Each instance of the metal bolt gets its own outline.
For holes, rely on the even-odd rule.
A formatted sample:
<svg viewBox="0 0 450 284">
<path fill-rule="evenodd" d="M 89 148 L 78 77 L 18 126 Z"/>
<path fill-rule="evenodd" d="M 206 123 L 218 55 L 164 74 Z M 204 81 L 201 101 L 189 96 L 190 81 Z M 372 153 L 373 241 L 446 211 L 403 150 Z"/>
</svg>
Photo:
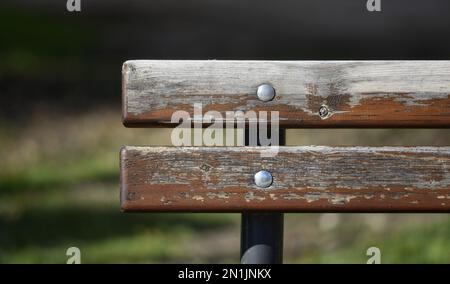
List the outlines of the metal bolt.
<svg viewBox="0 0 450 284">
<path fill-rule="evenodd" d="M 326 107 L 328 106 L 322 105 L 319 110 L 319 116 L 322 118 L 324 118 L 328 116 L 329 112 L 328 108 Z"/>
<path fill-rule="evenodd" d="M 265 188 L 269 187 L 272 183 L 273 182 L 273 178 L 270 172 L 263 170 L 261 170 L 254 175 L 254 179 L 255 183 L 258 187 Z"/>
<path fill-rule="evenodd" d="M 275 97 L 275 90 L 271 85 L 267 84 L 263 84 L 259 86 L 257 90 L 257 95 L 259 99 L 260 100 L 265 102 L 270 101 Z"/>
</svg>

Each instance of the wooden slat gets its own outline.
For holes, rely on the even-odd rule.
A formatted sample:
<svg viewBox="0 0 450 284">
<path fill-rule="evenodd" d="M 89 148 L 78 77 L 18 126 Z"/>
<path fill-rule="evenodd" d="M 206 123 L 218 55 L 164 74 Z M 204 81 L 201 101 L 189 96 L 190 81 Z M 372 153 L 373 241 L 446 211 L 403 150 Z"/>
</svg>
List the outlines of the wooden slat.
<svg viewBox="0 0 450 284">
<path fill-rule="evenodd" d="M 336 147 L 304 146 L 302 147 L 280 147 L 278 155 L 271 157 L 261 157 L 260 151 L 268 149 L 261 147 L 125 147 L 121 150 L 121 206 L 124 211 L 185 211 L 238 212 L 246 210 L 258 210 L 296 212 L 330 212 L 335 211 L 346 212 L 450 212 L 450 147 Z M 254 173 L 262 169 L 271 171 L 274 179 L 273 184 L 267 189 L 258 188 L 253 181 Z"/>
<path fill-rule="evenodd" d="M 203 103 L 203 113 L 210 110 L 219 111 L 225 119 L 225 111 L 280 111 L 280 126 L 301 127 L 450 127 L 450 61 L 214 61 L 195 61 L 151 60 L 149 61 L 127 61 L 123 66 L 123 121 L 126 126 L 143 126 L 154 125 L 175 126 L 170 123 L 172 114 L 178 110 L 186 110 L 193 118 L 193 103 Z M 264 102 L 257 100 L 255 93 L 258 86 L 263 83 L 271 83 L 278 93 L 274 101 Z M 319 110 L 322 105 L 326 105 L 330 111 L 328 116 L 324 118 L 319 117 Z"/>
</svg>

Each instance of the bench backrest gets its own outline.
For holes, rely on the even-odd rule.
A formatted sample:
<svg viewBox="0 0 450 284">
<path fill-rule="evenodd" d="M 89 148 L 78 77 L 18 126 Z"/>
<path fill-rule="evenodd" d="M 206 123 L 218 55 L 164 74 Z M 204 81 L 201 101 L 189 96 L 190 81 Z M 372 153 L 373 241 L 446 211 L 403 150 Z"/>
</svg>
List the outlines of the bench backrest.
<svg viewBox="0 0 450 284">
<path fill-rule="evenodd" d="M 238 212 L 252 210 L 256 211 L 323 212 L 337 211 L 368 212 L 450 212 L 450 147 L 346 147 L 296 146 L 280 148 L 275 156 L 265 156 L 260 153 L 268 149 L 263 147 L 124 147 L 121 152 L 121 203 L 124 211 L 185 211 Z M 164 61 L 127 61 L 123 67 L 123 121 L 126 126 L 138 127 L 161 126 L 174 127 L 180 123 L 171 116 L 177 111 L 184 111 L 190 118 L 190 123 L 208 126 L 212 120 L 195 112 L 194 103 L 200 104 L 202 114 L 215 110 L 222 118 L 224 124 L 235 124 L 235 117 L 227 116 L 227 112 L 265 111 L 269 112 L 278 111 L 280 128 L 384 127 L 450 127 L 450 61 L 179 61 Z M 256 91 L 261 84 L 271 84 L 276 96 L 268 102 L 257 98 Z M 262 169 L 271 173 L 273 181 L 269 187 L 262 187 L 255 184 L 254 175 Z"/>
</svg>

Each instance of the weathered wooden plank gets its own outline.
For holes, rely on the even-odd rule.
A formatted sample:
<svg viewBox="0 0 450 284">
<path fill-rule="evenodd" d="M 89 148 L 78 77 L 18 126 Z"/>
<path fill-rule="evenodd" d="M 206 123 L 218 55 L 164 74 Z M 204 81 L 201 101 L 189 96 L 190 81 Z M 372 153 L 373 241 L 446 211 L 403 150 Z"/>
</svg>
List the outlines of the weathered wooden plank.
<svg viewBox="0 0 450 284">
<path fill-rule="evenodd" d="M 203 113 L 212 110 L 219 111 L 225 120 L 225 111 L 280 111 L 280 126 L 301 127 L 450 127 L 450 61 L 215 61 L 138 60 L 125 62 L 123 66 L 123 123 L 128 126 L 139 126 L 154 125 L 175 126 L 170 121 L 173 113 L 178 110 L 186 110 L 193 119 L 193 103 L 202 103 Z M 276 90 L 276 98 L 268 102 L 259 101 L 255 94 L 258 86 L 264 83 L 270 83 Z M 321 117 L 318 110 L 324 105 L 328 109 L 328 114 Z"/>
<path fill-rule="evenodd" d="M 250 210 L 301 212 L 450 212 L 450 147 L 338 147 L 304 146 L 302 147 L 280 147 L 278 154 L 272 157 L 261 157 L 260 151 L 268 149 L 263 147 L 124 147 L 121 151 L 121 206 L 124 211 L 187 211 L 236 212 Z M 270 171 L 273 176 L 273 183 L 268 189 L 258 188 L 253 181 L 254 174 L 262 169 Z"/>
</svg>

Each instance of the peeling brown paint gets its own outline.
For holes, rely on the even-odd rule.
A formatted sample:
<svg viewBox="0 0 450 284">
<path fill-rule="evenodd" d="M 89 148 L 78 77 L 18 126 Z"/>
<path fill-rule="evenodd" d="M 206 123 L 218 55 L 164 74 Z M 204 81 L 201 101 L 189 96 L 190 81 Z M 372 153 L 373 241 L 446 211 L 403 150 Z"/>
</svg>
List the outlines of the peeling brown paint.
<svg viewBox="0 0 450 284">
<path fill-rule="evenodd" d="M 203 197 L 199 195 L 195 195 L 191 198 L 194 200 L 198 201 L 202 201 L 203 202 L 204 201 L 204 197 Z"/>
<path fill-rule="evenodd" d="M 221 199 L 227 199 L 229 198 L 229 194 L 225 192 L 222 191 L 217 193 L 212 192 L 208 192 L 207 195 L 210 199 L 218 198 Z"/>
<path fill-rule="evenodd" d="M 265 197 L 259 196 L 254 193 L 254 192 L 247 192 L 244 196 L 244 198 L 246 202 L 257 201 L 262 201 L 266 199 Z"/>
<path fill-rule="evenodd" d="M 154 61 L 129 61 L 124 64 L 122 86 L 124 123 L 129 126 L 162 125 L 172 127 L 177 125 L 170 122 L 172 114 L 178 110 L 187 111 L 193 117 L 193 103 L 202 103 L 204 112 L 211 110 L 219 111 L 225 119 L 225 111 L 280 111 L 280 126 L 301 127 L 450 127 L 450 61 L 282 61 L 187 61 L 158 60 Z M 277 91 L 276 100 L 264 103 L 255 98 L 255 91 L 260 82 L 270 82 Z M 326 105 L 329 109 L 329 114 L 325 118 L 318 116 L 320 105 Z"/>
<path fill-rule="evenodd" d="M 446 212 L 450 211 L 450 181 L 450 147 L 336 147 L 314 146 L 286 147 L 281 146 L 276 157 L 261 157 L 260 153 L 266 147 L 126 147 L 121 151 L 122 209 L 129 211 L 222 211 L 233 212 L 245 210 L 282 210 L 288 212 L 329 212 L 333 211 L 358 212 Z M 270 169 L 275 181 L 268 189 L 262 190 L 253 184 L 253 174 L 260 168 Z M 203 164 L 214 165 L 214 169 L 206 173 L 200 169 Z"/>
</svg>

